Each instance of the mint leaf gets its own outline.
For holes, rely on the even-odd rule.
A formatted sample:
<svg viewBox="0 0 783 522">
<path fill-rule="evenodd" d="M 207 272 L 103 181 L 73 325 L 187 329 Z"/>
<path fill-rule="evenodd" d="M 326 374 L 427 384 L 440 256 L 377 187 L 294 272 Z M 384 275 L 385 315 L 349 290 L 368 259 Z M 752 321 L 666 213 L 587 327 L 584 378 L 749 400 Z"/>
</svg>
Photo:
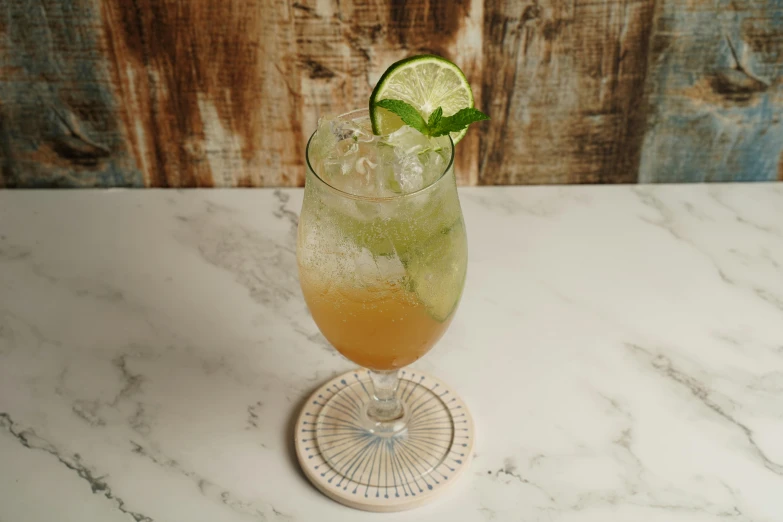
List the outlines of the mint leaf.
<svg viewBox="0 0 783 522">
<path fill-rule="evenodd" d="M 463 108 L 453 115 L 440 118 L 435 127 L 430 130 L 430 135 L 434 137 L 441 136 L 454 132 L 458 132 L 462 130 L 472 123 L 479 121 L 491 119 L 487 115 L 475 108 Z"/>
<path fill-rule="evenodd" d="M 443 112 L 442 107 L 438 107 L 430 116 L 429 120 L 427 123 L 427 125 L 430 130 L 435 129 L 442 117 Z"/>
<path fill-rule="evenodd" d="M 426 136 L 436 137 L 461 131 L 473 122 L 491 119 L 487 115 L 475 108 L 465 108 L 460 110 L 452 116 L 443 117 L 443 110 L 440 106 L 431 114 L 428 121 L 411 105 L 401 100 L 391 99 L 379 100 L 376 105 L 390 111 L 400 117 L 404 123 L 414 128 Z"/>
<path fill-rule="evenodd" d="M 377 106 L 381 107 L 392 112 L 401 118 L 404 123 L 414 128 L 423 134 L 430 135 L 427 123 L 417 110 L 412 106 L 404 101 L 391 99 L 385 99 L 377 102 Z"/>
</svg>

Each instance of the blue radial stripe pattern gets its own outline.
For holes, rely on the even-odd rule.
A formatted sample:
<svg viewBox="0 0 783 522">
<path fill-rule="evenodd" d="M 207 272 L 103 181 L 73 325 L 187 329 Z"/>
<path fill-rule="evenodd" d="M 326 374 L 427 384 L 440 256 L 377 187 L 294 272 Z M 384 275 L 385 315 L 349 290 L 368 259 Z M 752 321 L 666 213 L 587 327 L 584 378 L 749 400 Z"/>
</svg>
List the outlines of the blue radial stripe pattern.
<svg viewBox="0 0 783 522">
<path fill-rule="evenodd" d="M 309 478 L 320 488 L 333 497 L 353 497 L 360 502 L 364 499 L 382 503 L 403 503 L 415 497 L 427 496 L 452 481 L 470 459 L 473 431 L 471 419 L 464 403 L 439 381 L 424 374 L 408 370 L 401 371 L 398 395 L 405 405 L 409 416 L 407 430 L 393 437 L 383 437 L 366 430 L 360 423 L 362 412 L 371 399 L 371 384 L 366 370 L 356 370 L 332 380 L 316 392 L 302 411 L 296 430 L 297 444 L 300 461 Z"/>
</svg>

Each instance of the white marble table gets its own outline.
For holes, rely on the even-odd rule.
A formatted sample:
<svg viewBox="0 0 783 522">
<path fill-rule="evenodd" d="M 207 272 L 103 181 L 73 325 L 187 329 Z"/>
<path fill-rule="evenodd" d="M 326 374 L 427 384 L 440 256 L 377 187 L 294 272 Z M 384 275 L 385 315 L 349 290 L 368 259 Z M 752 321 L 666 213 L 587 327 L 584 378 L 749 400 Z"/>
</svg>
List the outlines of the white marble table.
<svg viewBox="0 0 783 522">
<path fill-rule="evenodd" d="M 417 365 L 455 386 L 472 409 L 479 435 L 471 471 L 438 502 L 411 512 L 380 516 L 349 510 L 325 498 L 307 483 L 292 456 L 292 424 L 301 402 L 317 384 L 352 366 L 331 350 L 308 315 L 298 287 L 295 262 L 295 230 L 301 190 L 0 192 L 0 522 L 47 522 L 436 521 L 678 522 L 783 520 L 783 184 L 636 187 L 482 188 L 461 191 L 471 247 L 468 283 L 457 318 L 441 343 Z"/>
</svg>

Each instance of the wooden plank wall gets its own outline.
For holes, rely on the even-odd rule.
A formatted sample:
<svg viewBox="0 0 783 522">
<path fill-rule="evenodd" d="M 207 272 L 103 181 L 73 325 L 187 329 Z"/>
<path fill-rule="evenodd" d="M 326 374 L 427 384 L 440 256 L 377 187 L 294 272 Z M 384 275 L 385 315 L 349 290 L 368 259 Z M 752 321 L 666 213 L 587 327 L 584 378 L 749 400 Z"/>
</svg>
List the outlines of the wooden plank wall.
<svg viewBox="0 0 783 522">
<path fill-rule="evenodd" d="M 494 120 L 474 127 L 458 149 L 457 175 L 461 184 L 620 183 L 783 179 L 783 0 L 29 0 L 1 0 L 0 11 L 0 187 L 142 187 L 295 186 L 303 184 L 304 145 L 319 116 L 365 106 L 370 91 L 388 64 L 407 55 L 429 52 L 447 56 L 464 68 L 479 104 Z"/>
<path fill-rule="evenodd" d="M 647 125 L 639 174 L 639 182 L 715 181 L 743 181 L 783 179 L 783 0 L 659 0 L 656 14 L 648 83 L 650 115 Z"/>
</svg>

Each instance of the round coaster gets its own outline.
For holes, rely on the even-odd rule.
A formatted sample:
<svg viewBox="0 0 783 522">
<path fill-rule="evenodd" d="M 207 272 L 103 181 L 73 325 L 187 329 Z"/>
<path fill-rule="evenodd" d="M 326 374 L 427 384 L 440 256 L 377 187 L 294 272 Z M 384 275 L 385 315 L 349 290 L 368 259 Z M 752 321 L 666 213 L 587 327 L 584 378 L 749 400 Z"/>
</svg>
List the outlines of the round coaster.
<svg viewBox="0 0 783 522">
<path fill-rule="evenodd" d="M 359 419 L 364 407 L 371 399 L 371 383 L 366 369 L 349 372 L 333 379 L 317 390 L 304 406 L 296 425 L 295 442 L 298 459 L 309 480 L 321 491 L 334 500 L 352 508 L 378 512 L 400 511 L 416 507 L 435 499 L 468 468 L 471 457 L 474 438 L 473 424 L 466 405 L 451 389 L 438 380 L 421 372 L 401 370 L 398 393 L 409 413 L 408 429 L 392 437 L 373 434 L 361 426 Z"/>
</svg>

